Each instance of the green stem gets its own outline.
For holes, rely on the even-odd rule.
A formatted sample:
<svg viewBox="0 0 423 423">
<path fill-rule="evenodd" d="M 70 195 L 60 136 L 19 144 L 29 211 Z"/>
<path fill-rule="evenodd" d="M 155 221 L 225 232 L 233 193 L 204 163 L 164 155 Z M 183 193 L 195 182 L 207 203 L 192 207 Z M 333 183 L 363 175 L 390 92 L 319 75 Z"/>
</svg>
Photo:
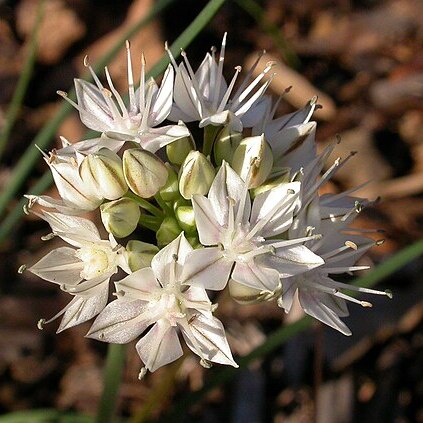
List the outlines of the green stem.
<svg viewBox="0 0 423 423">
<path fill-rule="evenodd" d="M 174 212 L 172 208 L 167 205 L 165 201 L 161 198 L 160 194 L 158 194 L 154 197 L 157 202 L 163 211 L 164 215 L 167 216 L 174 216 Z"/>
<path fill-rule="evenodd" d="M 116 401 L 118 397 L 118 392 L 125 361 L 125 345 L 109 344 L 104 373 L 103 391 L 99 403 L 96 419 L 96 423 L 112 423 L 116 405 Z"/>
<path fill-rule="evenodd" d="M 163 219 L 154 216 L 150 216 L 141 214 L 140 218 L 139 219 L 139 224 L 145 227 L 146 228 L 156 232 L 159 228 L 163 220 Z"/>
<path fill-rule="evenodd" d="M 20 75 L 17 85 L 5 117 L 5 124 L 0 135 L 0 159 L 4 151 L 6 144 L 16 120 L 28 87 L 34 67 L 36 56 L 38 32 L 39 28 L 44 12 L 44 8 L 45 0 L 41 0 L 38 4 L 37 14 L 35 24 L 32 31 L 28 54 L 21 74 Z"/>
<path fill-rule="evenodd" d="M 129 191 L 125 194 L 125 197 L 131 198 L 133 200 L 142 208 L 157 217 L 162 218 L 163 218 L 163 212 L 157 207 L 152 204 L 148 201 L 136 195 Z"/>
</svg>

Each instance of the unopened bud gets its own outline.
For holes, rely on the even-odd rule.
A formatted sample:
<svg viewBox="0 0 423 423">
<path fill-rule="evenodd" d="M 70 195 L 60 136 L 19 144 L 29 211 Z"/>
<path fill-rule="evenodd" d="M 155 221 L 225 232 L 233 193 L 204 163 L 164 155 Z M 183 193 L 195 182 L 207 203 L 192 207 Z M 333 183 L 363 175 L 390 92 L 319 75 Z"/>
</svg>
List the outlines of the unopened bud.
<svg viewBox="0 0 423 423">
<path fill-rule="evenodd" d="M 166 167 L 168 171 L 168 177 L 165 185 L 161 188 L 159 193 L 162 199 L 167 202 L 176 200 L 180 198 L 178 176 L 175 171 L 169 163 L 165 163 Z"/>
<path fill-rule="evenodd" d="M 166 146 L 166 153 L 168 158 L 170 162 L 179 166 L 183 163 L 190 151 L 195 150 L 195 142 L 191 136 L 188 136 L 174 141 Z"/>
<path fill-rule="evenodd" d="M 207 194 L 214 179 L 215 174 L 215 170 L 213 166 L 206 156 L 200 152 L 196 151 L 191 151 L 186 158 L 180 170 L 179 177 L 179 190 L 182 196 L 186 199 L 190 199 L 195 194 L 205 195 Z"/>
<path fill-rule="evenodd" d="M 273 162 L 273 157 L 271 149 L 264 137 L 264 135 L 244 138 L 234 153 L 232 163 L 232 167 L 239 175 L 243 180 L 247 182 L 249 188 L 255 188 L 262 184 L 267 178 L 272 170 Z"/>
<path fill-rule="evenodd" d="M 121 199 L 102 204 L 100 207 L 102 221 L 107 231 L 117 237 L 122 238 L 131 234 L 136 229 L 141 214 L 139 206 L 130 198 L 121 198 Z"/>
<path fill-rule="evenodd" d="M 97 153 L 86 156 L 80 165 L 79 172 L 82 180 L 87 184 L 92 186 L 99 196 L 109 200 L 114 200 L 120 198 L 127 192 L 128 188 L 123 174 L 122 161 L 118 155 L 112 151 L 106 148 L 102 148 Z"/>
<path fill-rule="evenodd" d="M 168 244 L 178 237 L 182 230 L 178 223 L 176 219 L 172 217 L 166 217 L 163 221 L 158 230 L 156 234 L 157 241 L 159 246 L 162 247 Z"/>
<path fill-rule="evenodd" d="M 291 183 L 290 176 L 290 168 L 283 168 L 278 174 L 278 175 L 271 178 L 266 181 L 261 185 L 251 190 L 251 194 L 252 198 L 254 198 L 261 193 L 265 192 L 269 190 L 277 187 L 283 184 Z"/>
<path fill-rule="evenodd" d="M 138 148 L 136 149 L 129 149 L 124 152 L 123 157 L 123 168 L 126 181 L 131 190 L 142 198 L 149 198 L 156 194 L 166 183 L 168 176 L 168 171 L 165 165 L 157 156 L 150 152 L 143 149 Z"/>
<path fill-rule="evenodd" d="M 126 249 L 128 260 L 128 264 L 132 272 L 134 272 L 142 268 L 150 267 L 152 259 L 159 250 L 159 248 L 155 245 L 136 240 L 132 240 L 127 243 Z"/>
<path fill-rule="evenodd" d="M 177 219 L 180 226 L 187 234 L 191 234 L 196 231 L 196 227 L 195 220 L 194 211 L 192 206 L 181 206 L 176 209 L 175 214 Z"/>
<path fill-rule="evenodd" d="M 246 305 L 249 304 L 255 304 L 261 302 L 265 300 L 265 296 L 261 290 L 246 286 L 237 282 L 232 279 L 230 279 L 228 284 L 229 288 L 229 293 L 233 300 L 240 304 Z"/>
<path fill-rule="evenodd" d="M 224 126 L 219 133 L 216 138 L 213 149 L 215 161 L 218 166 L 220 166 L 224 160 L 230 164 L 232 161 L 233 156 L 236 149 L 239 145 L 242 139 L 242 133 L 233 130 L 228 126 Z"/>
</svg>

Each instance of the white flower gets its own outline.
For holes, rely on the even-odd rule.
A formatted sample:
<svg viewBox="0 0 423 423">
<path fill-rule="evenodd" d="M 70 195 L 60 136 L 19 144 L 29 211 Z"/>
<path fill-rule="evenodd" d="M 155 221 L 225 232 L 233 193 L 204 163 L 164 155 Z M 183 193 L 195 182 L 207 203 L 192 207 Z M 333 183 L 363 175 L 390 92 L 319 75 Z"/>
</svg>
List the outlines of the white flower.
<svg viewBox="0 0 423 423">
<path fill-rule="evenodd" d="M 189 136 L 189 132 L 183 123 L 156 128 L 169 116 L 172 105 L 174 74 L 173 68 L 169 65 L 164 75 L 160 88 L 152 78 L 145 82 L 145 64 L 144 55 L 142 57 L 140 83 L 139 88 L 135 91 L 129 43 L 127 43 L 127 56 L 129 99 L 129 107 L 125 105 L 122 98 L 115 88 L 106 66 L 105 73 L 110 90 L 105 88 L 85 58 L 84 64 L 88 67 L 95 81 L 95 85 L 80 79 L 75 79 L 75 86 L 77 98 L 77 104 L 67 97 L 66 93 L 57 92 L 75 107 L 79 112 L 81 120 L 88 128 L 101 132 L 107 137 L 119 141 L 133 141 L 139 143 L 141 147 L 153 153 L 162 147 L 180 138 Z"/>
<path fill-rule="evenodd" d="M 129 273 L 125 249 L 117 244 L 111 234 L 108 240 L 102 240 L 95 225 L 90 221 L 81 217 L 67 216 L 62 214 L 43 211 L 35 214 L 47 221 L 51 225 L 53 236 L 58 236 L 68 243 L 72 247 L 60 247 L 53 250 L 32 266 L 28 270 L 45 280 L 58 284 L 64 291 L 74 295 L 73 300 L 55 316 L 47 321 L 41 320 L 39 326 L 50 322 L 63 315 L 58 332 L 87 321 L 99 313 L 107 304 L 110 277 L 117 272 L 119 266 Z"/>
<path fill-rule="evenodd" d="M 204 288 L 182 286 L 180 282 L 181 271 L 186 264 L 186 258 L 192 249 L 182 232 L 178 237 L 154 256 L 151 266 L 137 271 L 116 283 L 116 287 L 118 299 L 108 305 L 94 322 L 87 336 L 107 342 L 118 343 L 127 343 L 144 333 L 149 326 L 154 325 L 136 344 L 136 348 L 145 366 L 141 373 L 147 370 L 152 371 L 179 358 L 183 353 L 177 333 L 179 328 L 189 348 L 200 357 L 203 365 L 207 366 L 212 362 L 237 366 L 232 357 L 221 322 L 212 316 L 213 307 Z"/>
<path fill-rule="evenodd" d="M 93 184 L 86 183 L 82 178 L 79 171 L 82 162 L 85 156 L 76 151 L 72 153 L 70 151 L 63 155 L 58 155 L 56 150 L 51 151 L 48 155 L 40 150 L 52 173 L 53 179 L 62 200 L 58 200 L 47 196 L 24 195 L 29 199 L 29 209 L 35 203 L 39 203 L 42 207 L 53 208 L 63 213 L 70 214 L 77 214 L 82 212 L 95 210 L 102 202 L 103 198 Z"/>
<path fill-rule="evenodd" d="M 283 185 L 256 196 L 252 207 L 247 187 L 248 181 L 244 182 L 224 161 L 212 185 L 207 198 L 199 195 L 194 195 L 192 199 L 197 227 L 201 244 L 212 247 L 194 250 L 189 256 L 182 275 L 184 283 L 215 290 L 223 289 L 230 277 L 241 284 L 270 293 L 274 292 L 279 286 L 279 279 L 295 275 L 306 271 L 323 264 L 323 260 L 301 244 L 309 237 L 291 240 L 268 239 L 282 234 L 287 231 L 292 223 L 294 211 L 298 204 L 300 182 L 295 182 Z"/>
<path fill-rule="evenodd" d="M 370 248 L 379 243 L 362 236 L 359 229 L 349 228 L 349 225 L 361 209 L 360 203 L 354 198 L 348 197 L 344 194 L 337 195 L 324 195 L 321 199 L 317 198 L 298 216 L 291 230 L 291 237 L 301 236 L 308 230 L 316 230 L 323 235 L 320 240 L 308 241 L 307 246 L 326 261 L 323 265 L 304 273 L 282 281 L 282 293 L 278 301 L 287 313 L 291 308 L 295 292 L 298 292 L 298 299 L 303 310 L 308 314 L 346 335 L 351 335 L 351 331 L 340 318 L 349 315 L 346 301 L 354 302 L 366 307 L 371 307 L 371 303 L 358 300 L 346 294 L 342 290 L 356 291 L 366 293 L 391 296 L 388 291 L 384 292 L 355 286 L 335 281 L 328 275 L 346 273 L 367 269 L 369 266 L 355 266 L 356 261 Z"/>
<path fill-rule="evenodd" d="M 257 89 L 258 85 L 263 78 L 274 66 L 274 62 L 269 62 L 261 73 L 251 82 L 251 77 L 262 55 L 261 54 L 235 93 L 231 95 L 238 75 L 241 71 L 241 67 L 236 67 L 234 76 L 228 86 L 223 76 L 223 68 L 226 44 L 226 34 L 225 32 L 222 42 L 218 63 L 216 61 L 214 48 L 207 54 L 195 74 L 187 58 L 186 53 L 182 52 L 184 63 L 177 65 L 170 51 L 167 49 L 172 62 L 176 71 L 174 94 L 174 104 L 169 119 L 176 121 L 181 119 L 185 122 L 200 121 L 200 127 L 211 125 L 219 126 L 229 124 L 235 131 L 242 131 L 243 126 L 247 127 L 255 125 L 256 119 L 243 120 L 243 116 L 255 105 L 270 84 L 271 78 Z"/>
</svg>

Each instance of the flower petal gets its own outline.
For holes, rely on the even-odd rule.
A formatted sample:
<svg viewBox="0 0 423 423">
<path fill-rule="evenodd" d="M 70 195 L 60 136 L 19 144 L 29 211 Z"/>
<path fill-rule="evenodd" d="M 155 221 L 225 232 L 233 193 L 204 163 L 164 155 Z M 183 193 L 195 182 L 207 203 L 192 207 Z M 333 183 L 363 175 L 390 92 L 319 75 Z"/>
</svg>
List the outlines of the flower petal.
<svg viewBox="0 0 423 423">
<path fill-rule="evenodd" d="M 205 197 L 198 195 L 194 195 L 192 198 L 192 203 L 194 211 L 196 227 L 197 227 L 200 243 L 206 246 L 215 245 L 220 243 L 222 239 L 222 233 L 223 229 L 220 225 L 215 214 L 214 209 L 211 204 L 211 201 Z"/>
<path fill-rule="evenodd" d="M 178 125 L 169 125 L 158 128 L 148 128 L 142 133 L 137 136 L 138 140 L 142 148 L 153 153 L 154 153 L 161 148 L 179 139 L 190 136 L 190 133 L 188 129 L 181 121 Z"/>
<path fill-rule="evenodd" d="M 216 247 L 211 247 L 192 251 L 189 255 L 183 267 L 183 271 L 181 277 L 181 282 L 188 285 L 199 286 L 205 289 L 216 290 L 222 290 L 226 285 L 232 269 L 233 261 L 229 260 L 224 257 L 220 248 Z"/>
<path fill-rule="evenodd" d="M 168 322 L 164 319 L 161 319 L 155 324 L 145 336 L 140 339 L 136 345 L 137 352 L 148 370 L 152 372 L 165 365 L 176 360 L 183 355 L 183 353 L 177 333 L 174 327 L 170 326 Z"/>
<path fill-rule="evenodd" d="M 121 344 L 129 342 L 136 338 L 152 323 L 151 318 L 151 314 L 146 311 L 147 307 L 145 302 L 140 300 L 128 301 L 117 299 L 106 306 L 94 322 L 86 336 L 95 339 L 106 342 Z"/>
<path fill-rule="evenodd" d="M 232 273 L 232 279 L 241 284 L 257 289 L 270 292 L 275 291 L 278 286 L 279 280 L 280 278 L 277 270 L 264 267 L 254 260 L 250 260 L 248 263 L 237 262 Z"/>
<path fill-rule="evenodd" d="M 138 270 L 119 281 L 115 283 L 117 293 L 121 291 L 124 293 L 123 300 L 129 299 L 130 300 L 138 299 L 148 301 L 152 293 L 156 292 L 161 287 L 153 271 L 149 266 Z"/>
<path fill-rule="evenodd" d="M 174 75 L 174 71 L 172 65 L 169 65 L 167 68 L 162 80 L 160 88 L 157 93 L 149 117 L 148 125 L 152 127 L 156 126 L 163 122 L 168 116 L 170 112 L 172 105 L 173 91 Z"/>
</svg>

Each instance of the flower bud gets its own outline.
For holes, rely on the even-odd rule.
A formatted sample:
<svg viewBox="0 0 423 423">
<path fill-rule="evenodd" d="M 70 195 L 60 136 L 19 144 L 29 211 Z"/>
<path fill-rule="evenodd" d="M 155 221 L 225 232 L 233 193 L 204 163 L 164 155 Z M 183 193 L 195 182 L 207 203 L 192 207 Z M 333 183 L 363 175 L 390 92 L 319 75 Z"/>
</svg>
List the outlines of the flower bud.
<svg viewBox="0 0 423 423">
<path fill-rule="evenodd" d="M 179 166 L 183 163 L 190 151 L 195 150 L 195 143 L 191 135 L 174 141 L 166 146 L 166 153 L 168 158 L 170 162 Z"/>
<path fill-rule="evenodd" d="M 128 236 L 136 229 L 141 214 L 139 206 L 134 201 L 129 198 L 121 198 L 121 199 L 102 204 L 100 207 L 102 221 L 107 231 L 116 237 L 121 238 Z"/>
<path fill-rule="evenodd" d="M 156 234 L 157 241 L 159 246 L 162 247 L 168 244 L 178 237 L 182 230 L 178 223 L 176 219 L 172 217 L 165 217 Z"/>
<path fill-rule="evenodd" d="M 154 195 L 166 184 L 168 176 L 168 171 L 165 165 L 155 154 L 140 148 L 126 150 L 123 155 L 123 168 L 126 181 L 131 190 L 142 198 L 148 198 Z"/>
<path fill-rule="evenodd" d="M 232 161 L 233 156 L 236 149 L 239 145 L 242 139 L 242 133 L 233 130 L 228 126 L 224 126 L 219 133 L 216 138 L 213 149 L 215 161 L 218 166 L 220 166 L 224 160 L 230 164 Z"/>
<path fill-rule="evenodd" d="M 232 168 L 239 174 L 242 179 L 248 183 L 248 188 L 253 188 L 257 187 L 263 183 L 269 175 L 272 169 L 273 163 L 273 157 L 271 149 L 264 137 L 264 135 L 244 138 L 238 147 L 235 151 L 232 162 Z"/>
<path fill-rule="evenodd" d="M 132 240 L 127 243 L 126 249 L 128 260 L 128 264 L 132 272 L 134 272 L 142 268 L 150 267 L 152 259 L 159 250 L 159 248 L 155 245 L 136 240 Z"/>
<path fill-rule="evenodd" d="M 268 293 L 263 293 L 263 291 L 241 284 L 237 282 L 232 279 L 230 279 L 228 284 L 230 296 L 231 296 L 233 300 L 240 304 L 244 305 L 253 304 L 259 303 L 266 300 Z"/>
<path fill-rule="evenodd" d="M 117 154 L 106 148 L 102 148 L 97 153 L 91 154 L 85 157 L 80 166 L 79 171 L 82 180 L 87 184 L 93 187 L 99 195 L 108 200 L 114 200 L 120 198 L 127 192 L 128 188 L 123 174 L 122 161 Z"/>
<path fill-rule="evenodd" d="M 252 198 L 254 198 L 261 193 L 265 192 L 269 190 L 277 187 L 283 184 L 290 183 L 291 181 L 290 176 L 291 172 L 291 168 L 281 168 L 281 170 L 274 176 L 266 181 L 261 185 L 251 190 L 251 194 Z"/>
<path fill-rule="evenodd" d="M 190 199 L 195 194 L 207 195 L 207 194 L 214 179 L 215 173 L 215 169 L 205 155 L 197 151 L 191 151 L 186 158 L 179 172 L 179 190 L 182 196 L 186 199 Z"/>
<path fill-rule="evenodd" d="M 161 188 L 159 193 L 162 199 L 167 202 L 176 200 L 181 197 L 179 191 L 178 175 L 170 164 L 166 163 L 166 167 L 168 171 L 168 177 L 165 185 Z"/>
<path fill-rule="evenodd" d="M 178 221 L 179 225 L 187 234 L 191 234 L 196 231 L 196 227 L 194 211 L 192 206 L 181 206 L 176 209 L 175 214 Z"/>
</svg>

